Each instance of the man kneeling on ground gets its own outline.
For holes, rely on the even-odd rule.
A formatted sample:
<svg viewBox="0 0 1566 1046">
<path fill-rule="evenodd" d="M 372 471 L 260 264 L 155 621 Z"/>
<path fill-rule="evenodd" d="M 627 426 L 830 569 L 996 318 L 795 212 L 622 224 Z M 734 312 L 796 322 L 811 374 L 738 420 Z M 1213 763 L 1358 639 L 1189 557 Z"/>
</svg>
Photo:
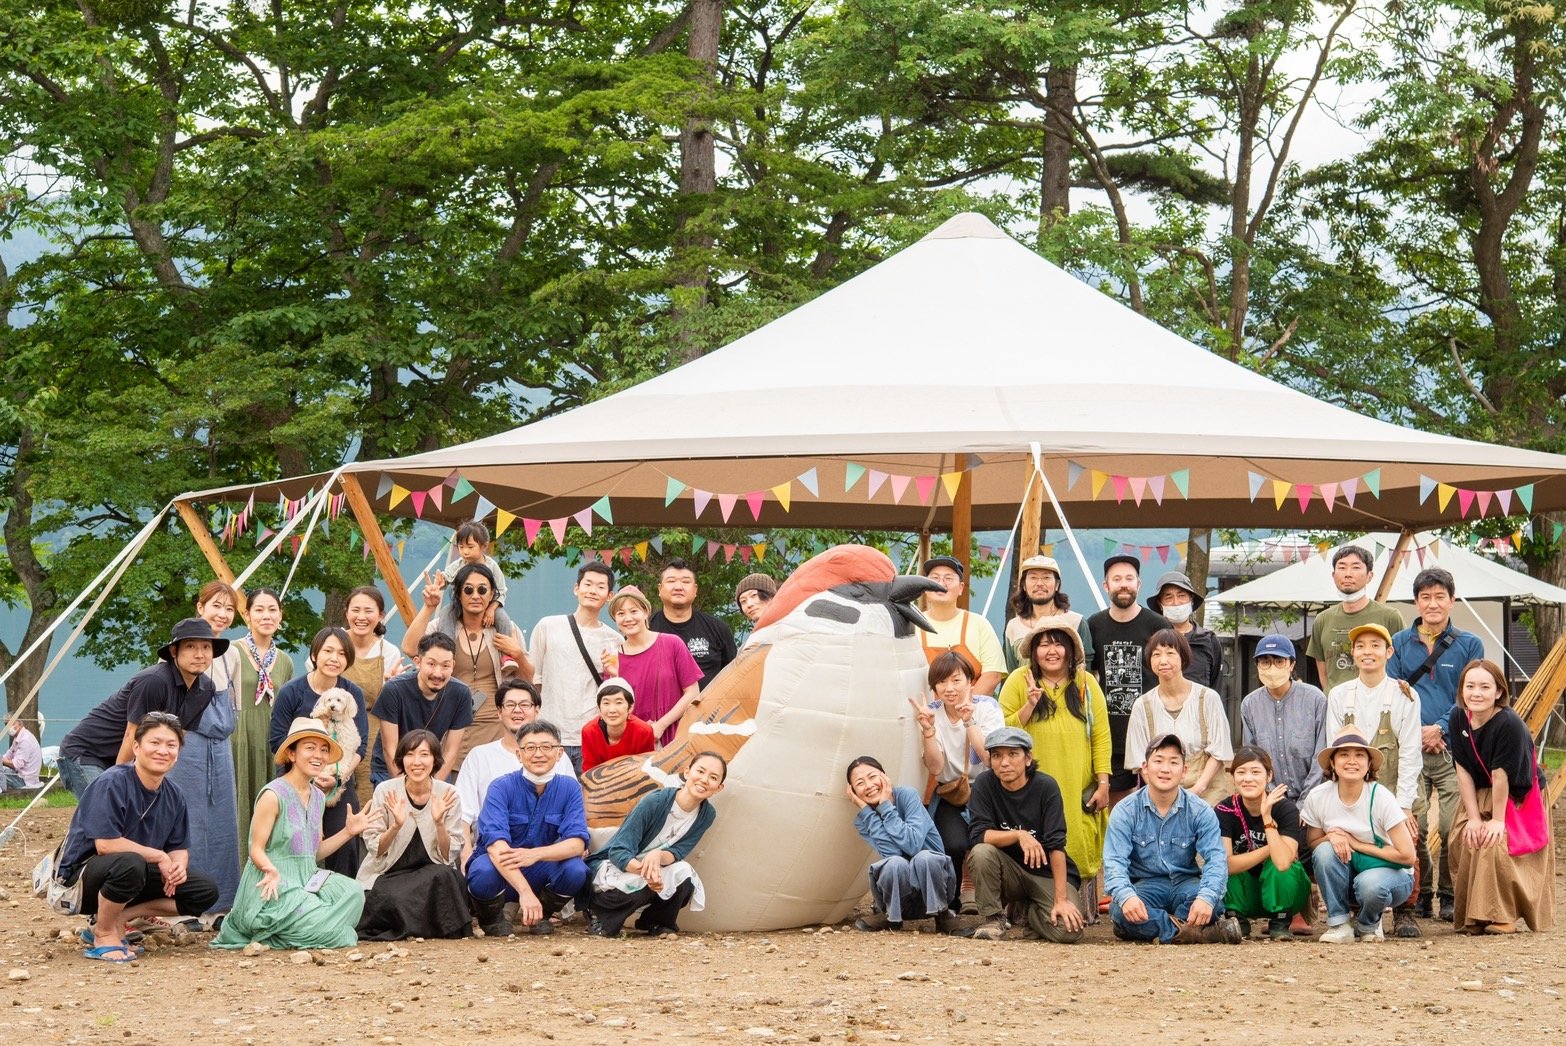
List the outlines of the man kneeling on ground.
<svg viewBox="0 0 1566 1046">
<path fill-rule="evenodd" d="M 1186 766 L 1181 738 L 1171 733 L 1153 738 L 1146 750 L 1142 775 L 1144 784 L 1111 811 L 1106 838 L 1103 869 L 1105 889 L 1112 899 L 1111 913 L 1115 935 L 1125 940 L 1171 943 L 1240 943 L 1239 921 L 1224 911 L 1222 900 L 1227 888 L 1227 858 L 1218 819 L 1212 808 L 1181 785 Z"/>
<path fill-rule="evenodd" d="M 1081 938 L 1084 925 L 1078 894 L 1079 876 L 1066 851 L 1066 825 L 1059 787 L 1052 777 L 1035 769 L 1031 735 L 1016 727 L 1006 727 L 991 732 L 984 741 L 991 768 L 974 780 L 968 807 L 971 847 L 968 860 L 975 887 L 975 899 L 983 922 L 976 928 L 958 933 L 986 940 L 1000 939 L 1009 927 L 1004 914 L 1006 904 L 1017 904 L 1028 927 L 1038 937 L 1057 943 L 1074 943 Z"/>
</svg>

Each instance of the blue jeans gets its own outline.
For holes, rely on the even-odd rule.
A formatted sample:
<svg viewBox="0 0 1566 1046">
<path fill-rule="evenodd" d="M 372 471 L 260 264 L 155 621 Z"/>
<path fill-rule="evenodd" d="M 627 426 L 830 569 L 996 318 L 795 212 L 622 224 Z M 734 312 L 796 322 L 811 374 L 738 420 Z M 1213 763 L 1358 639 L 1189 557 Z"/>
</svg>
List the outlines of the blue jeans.
<svg viewBox="0 0 1566 1046">
<path fill-rule="evenodd" d="M 1200 877 L 1170 877 L 1158 876 L 1136 881 L 1133 885 L 1136 895 L 1147 909 L 1148 919 L 1140 923 L 1132 922 L 1126 918 L 1118 902 L 1112 902 L 1110 913 L 1117 935 L 1129 940 L 1171 942 L 1180 931 L 1174 919 L 1183 921 L 1187 918 L 1190 906 L 1197 899 L 1201 885 Z M 1224 911 L 1221 899 L 1212 908 L 1215 917 Z"/>
<path fill-rule="evenodd" d="M 1351 865 L 1339 859 L 1330 841 L 1324 840 L 1316 846 L 1311 855 L 1317 883 L 1327 910 L 1329 928 L 1349 922 L 1351 901 L 1357 901 L 1359 908 L 1357 928 L 1372 932 L 1380 923 L 1384 911 L 1405 901 L 1411 895 L 1414 883 L 1412 869 L 1377 867 L 1355 873 Z"/>
<path fill-rule="evenodd" d="M 57 770 L 66 787 L 80 800 L 90 784 L 105 772 L 106 768 L 92 763 L 80 761 L 72 757 L 60 755 L 57 760 Z"/>
<path fill-rule="evenodd" d="M 546 888 L 561 896 L 574 898 L 582 892 L 590 879 L 586 862 L 579 856 L 562 861 L 540 862 L 522 870 L 523 876 L 537 897 Z M 486 852 L 474 853 L 469 862 L 466 875 L 468 890 L 475 899 L 492 900 L 503 896 L 508 902 L 519 899 L 516 890 L 501 875 Z"/>
</svg>

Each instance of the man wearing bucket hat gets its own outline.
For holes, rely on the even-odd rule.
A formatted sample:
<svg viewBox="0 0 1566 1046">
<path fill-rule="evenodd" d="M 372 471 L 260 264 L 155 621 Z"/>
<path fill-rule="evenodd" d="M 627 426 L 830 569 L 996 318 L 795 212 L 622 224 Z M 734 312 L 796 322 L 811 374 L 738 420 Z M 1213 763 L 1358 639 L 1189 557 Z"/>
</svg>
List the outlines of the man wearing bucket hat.
<svg viewBox="0 0 1566 1046">
<path fill-rule="evenodd" d="M 196 724 L 215 696 L 212 681 L 204 675 L 214 659 L 226 652 L 230 642 L 213 636 L 212 627 L 199 616 L 177 622 L 167 642 L 157 649 L 158 664 L 134 674 L 119 690 L 83 717 L 61 742 L 58 770 L 67 787 L 80 799 L 90 782 L 111 766 L 131 761 L 135 730 L 148 712 L 173 713 L 181 723 Z"/>
<path fill-rule="evenodd" d="M 1009 927 L 1004 914 L 1008 905 L 1017 904 L 1029 929 L 1041 938 L 1056 943 L 1074 943 L 1082 937 L 1084 922 L 1078 892 L 1079 874 L 1065 851 L 1067 830 L 1060 790 L 1053 778 L 1036 770 L 1032 754 L 1032 737 L 1017 727 L 1004 727 L 990 733 L 984 740 L 991 766 L 974 781 L 967 809 L 970 825 L 969 860 L 981 925 L 959 934 L 985 940 L 999 940 Z"/>
<path fill-rule="evenodd" d="M 965 586 L 965 568 L 955 557 L 933 556 L 924 562 L 921 575 L 942 585 L 942 591 L 924 593 L 923 611 L 934 632 L 919 631 L 920 641 L 928 663 L 949 650 L 956 652 L 967 660 L 975 673 L 974 693 L 978 696 L 992 697 L 1005 676 L 1006 665 L 1003 649 L 990 623 L 982 615 L 961 609 L 958 604 Z"/>
<path fill-rule="evenodd" d="M 1385 761 L 1383 788 L 1392 791 L 1409 824 L 1409 830 L 1417 842 L 1421 818 L 1428 808 L 1419 793 L 1419 778 L 1423 770 L 1421 735 L 1421 706 L 1418 692 L 1406 682 L 1389 676 L 1386 669 L 1393 650 L 1390 633 L 1382 624 L 1366 623 L 1355 626 L 1347 638 L 1358 675 L 1332 689 L 1327 696 L 1327 731 L 1333 735 L 1350 726 L 1366 735 Z M 1399 937 L 1418 937 L 1422 935 L 1414 916 L 1412 899 L 1395 911 L 1393 935 Z"/>
<path fill-rule="evenodd" d="M 1196 615 L 1205 601 L 1205 595 L 1196 588 L 1184 571 L 1167 571 L 1159 579 L 1155 592 L 1146 602 L 1149 608 L 1169 621 L 1174 630 L 1184 636 L 1190 648 L 1191 658 L 1182 675 L 1191 682 L 1214 689 L 1219 688 L 1222 672 L 1222 648 L 1215 633 L 1197 622 Z"/>
<path fill-rule="evenodd" d="M 1083 664 L 1091 664 L 1093 653 L 1090 635 L 1084 615 L 1070 610 L 1070 597 L 1061 587 L 1061 572 L 1056 559 L 1043 555 L 1036 555 L 1023 560 L 1018 566 L 1018 587 L 1008 604 L 1013 615 L 1006 624 L 1005 631 L 1007 666 L 1013 670 L 1024 662 L 1020 655 L 1020 644 L 1046 618 L 1064 617 L 1077 632 L 1084 649 Z"/>
</svg>

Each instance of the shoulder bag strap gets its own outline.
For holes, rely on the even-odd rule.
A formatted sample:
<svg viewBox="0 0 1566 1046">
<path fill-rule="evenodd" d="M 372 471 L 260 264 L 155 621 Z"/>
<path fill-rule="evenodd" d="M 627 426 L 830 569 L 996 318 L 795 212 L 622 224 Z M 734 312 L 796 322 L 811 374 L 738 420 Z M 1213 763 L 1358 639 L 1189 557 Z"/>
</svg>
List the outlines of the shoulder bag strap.
<svg viewBox="0 0 1566 1046">
<path fill-rule="evenodd" d="M 568 613 L 567 619 L 576 644 L 590 675 L 596 685 L 602 684 L 603 677 L 594 663 L 586 647 L 584 639 L 574 615 Z"/>
<path fill-rule="evenodd" d="M 1417 682 L 1421 676 L 1432 671 L 1439 658 L 1455 640 L 1455 633 L 1449 630 L 1439 636 L 1429 655 L 1420 667 L 1413 672 L 1406 682 L 1412 684 Z"/>
</svg>

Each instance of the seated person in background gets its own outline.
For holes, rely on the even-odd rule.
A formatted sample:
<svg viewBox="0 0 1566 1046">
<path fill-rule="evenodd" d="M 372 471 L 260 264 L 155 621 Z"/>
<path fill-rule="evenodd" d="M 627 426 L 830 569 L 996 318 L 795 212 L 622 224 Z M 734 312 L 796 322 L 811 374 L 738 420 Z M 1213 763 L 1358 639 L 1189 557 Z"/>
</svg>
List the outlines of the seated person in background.
<svg viewBox="0 0 1566 1046">
<path fill-rule="evenodd" d="M 634 706 L 634 692 L 631 684 L 622 678 L 610 677 L 597 687 L 596 698 L 599 716 L 583 725 L 581 732 L 582 769 L 585 773 L 601 763 L 621 756 L 647 753 L 654 750 L 656 739 L 651 725 L 631 713 Z"/>
<path fill-rule="evenodd" d="M 636 928 L 654 937 L 678 934 L 677 915 L 688 904 L 694 912 L 703 910 L 705 900 L 701 880 L 686 859 L 717 816 L 709 800 L 723 790 L 728 763 L 717 753 L 702 753 L 692 761 L 679 788 L 663 788 L 641 798 L 604 849 L 590 857 L 589 866 L 593 869 L 591 913 L 588 934 L 616 938 L 633 912 L 643 911 Z"/>
<path fill-rule="evenodd" d="M 1141 786 L 1110 812 L 1104 859 L 1104 885 L 1111 898 L 1111 915 L 1116 936 L 1125 940 L 1171 943 L 1241 943 L 1239 921 L 1225 912 L 1222 900 L 1227 888 L 1227 859 L 1215 810 L 1181 785 L 1186 772 L 1182 739 L 1172 732 L 1154 737 L 1143 753 Z"/>
<path fill-rule="evenodd" d="M 509 936 L 515 931 L 503 912 L 507 901 L 517 901 L 520 921 L 535 936 L 554 932 L 549 918 L 582 892 L 590 877 L 584 858 L 590 840 L 581 790 L 575 779 L 556 771 L 562 747 L 558 727 L 539 719 L 523 727 L 519 741 L 523 769 L 493 781 L 476 825 L 476 849 L 467 865 L 466 878 L 479 923 L 486 936 Z"/>
<path fill-rule="evenodd" d="M 955 928 L 955 915 L 949 910 L 957 888 L 956 873 L 933 822 L 916 791 L 904 786 L 893 787 L 880 763 L 871 756 L 859 756 L 847 768 L 848 796 L 856 806 L 855 829 L 880 857 L 868 869 L 875 911 L 855 921 L 855 928 L 867 931 L 901 929 L 907 905 L 909 919 L 935 918 L 938 932 L 949 933 Z"/>
<path fill-rule="evenodd" d="M 473 849 L 475 826 L 491 784 L 497 779 L 522 768 L 518 737 L 523 727 L 537 719 L 541 710 L 541 692 L 534 683 L 514 677 L 507 677 L 498 685 L 494 699 L 503 733 L 500 739 L 471 749 L 465 760 L 456 784 L 464 830 L 463 846 L 459 868 L 464 873 Z M 568 777 L 576 777 L 569 755 L 562 749 L 556 765 L 557 772 Z"/>
<path fill-rule="evenodd" d="M 1007 727 L 992 732 L 985 741 L 991 767 L 974 781 L 968 807 L 971 845 L 969 863 L 982 925 L 962 933 L 984 940 L 1000 939 L 1008 927 L 1004 912 L 1007 904 L 1019 904 L 1028 928 L 1037 936 L 1056 943 L 1075 943 L 1082 935 L 1084 920 L 1080 907 L 1077 871 L 1065 851 L 1067 832 L 1060 790 L 1053 778 L 1035 768 L 1031 736 L 1021 728 Z"/>
<path fill-rule="evenodd" d="M 1268 916 L 1268 938 L 1285 942 L 1294 939 L 1290 927 L 1293 916 L 1308 911 L 1311 881 L 1299 857 L 1305 837 L 1296 805 L 1287 798 L 1288 784 L 1273 782 L 1271 756 L 1263 749 L 1246 745 L 1237 751 L 1230 768 L 1238 792 L 1218 804 L 1216 811 L 1228 858 L 1228 886 L 1224 901 L 1225 910 L 1237 916 L 1242 938 L 1250 936 L 1249 918 Z"/>
<path fill-rule="evenodd" d="M 409 937 L 454 938 L 470 936 L 471 916 L 464 879 L 455 867 L 463 837 L 460 805 L 456 787 L 433 777 L 443 762 L 439 743 L 433 733 L 416 728 L 400 738 L 393 760 L 398 775 L 378 785 L 367 813 L 368 823 L 363 836 L 368 853 L 356 877 L 366 891 L 364 909 L 356 928 L 360 940 L 397 940 Z"/>
<path fill-rule="evenodd" d="M 1382 917 L 1386 909 L 1402 903 L 1412 894 L 1415 846 L 1406 816 L 1392 790 L 1376 783 L 1385 757 L 1354 726 L 1345 727 L 1318 756 L 1327 781 L 1313 789 L 1301 805 L 1300 814 L 1305 826 L 1317 883 L 1328 913 L 1328 930 L 1318 939 L 1325 943 L 1352 943 L 1358 936 L 1383 941 Z M 1359 914 L 1357 923 L 1351 922 L 1350 909 L 1357 902 Z"/>
<path fill-rule="evenodd" d="M 39 788 L 39 776 L 42 765 L 42 752 L 37 739 L 26 727 L 19 715 L 13 715 L 5 725 L 12 742 L 0 762 L 3 766 L 3 790 Z"/>
<path fill-rule="evenodd" d="M 81 882 L 80 914 L 96 917 L 94 926 L 81 932 L 87 958 L 115 962 L 133 962 L 138 956 L 126 940 L 126 924 L 139 917 L 199 916 L 217 900 L 218 889 L 213 879 L 188 869 L 188 817 L 183 797 L 176 786 L 165 786 L 164 778 L 177 760 L 184 733 L 176 717 L 158 711 L 142 716 L 132 734 L 133 762 L 112 767 L 88 784 L 71 821 L 61 853 L 59 876 L 66 884 Z"/>
</svg>

